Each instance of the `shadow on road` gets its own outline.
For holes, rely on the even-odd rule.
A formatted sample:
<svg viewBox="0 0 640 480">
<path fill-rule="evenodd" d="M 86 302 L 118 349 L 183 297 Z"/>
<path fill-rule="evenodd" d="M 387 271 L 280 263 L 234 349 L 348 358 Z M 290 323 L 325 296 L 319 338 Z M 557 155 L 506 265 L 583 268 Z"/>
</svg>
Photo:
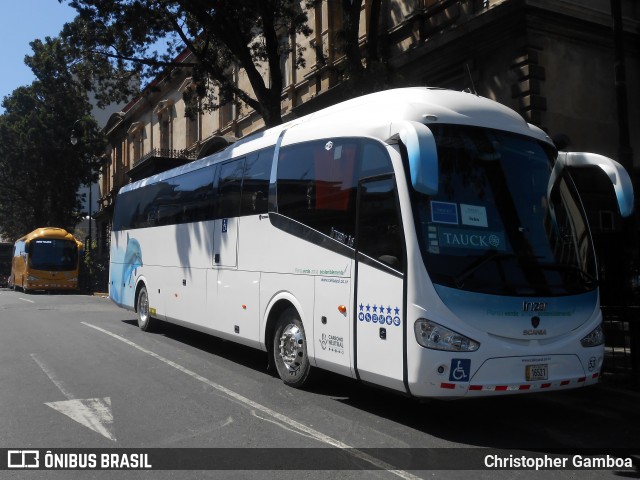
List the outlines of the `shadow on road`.
<svg viewBox="0 0 640 480">
<path fill-rule="evenodd" d="M 342 376 L 323 371 L 314 371 L 315 379 L 308 392 L 329 397 L 336 401 L 447 441 L 472 446 L 506 449 L 519 449 L 548 451 L 556 449 L 589 449 L 607 451 L 614 449 L 640 449 L 640 394 L 620 389 L 604 381 L 595 386 L 565 391 L 447 401 L 430 400 L 425 402 L 362 384 Z M 267 358 L 264 352 L 175 325 L 162 322 L 155 333 L 264 374 L 274 376 L 266 370 Z M 136 320 L 123 320 L 129 324 L 137 328 Z"/>
</svg>

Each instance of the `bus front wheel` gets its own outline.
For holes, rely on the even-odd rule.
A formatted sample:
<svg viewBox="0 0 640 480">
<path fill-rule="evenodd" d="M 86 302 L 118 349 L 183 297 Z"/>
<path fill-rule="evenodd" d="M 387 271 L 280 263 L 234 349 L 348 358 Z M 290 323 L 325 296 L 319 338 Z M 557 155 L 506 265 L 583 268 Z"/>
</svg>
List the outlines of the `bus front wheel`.
<svg viewBox="0 0 640 480">
<path fill-rule="evenodd" d="M 153 328 L 154 320 L 151 316 L 149 310 L 149 301 L 146 286 L 143 285 L 138 293 L 136 309 L 138 317 L 138 325 L 141 330 L 147 332 Z"/>
<path fill-rule="evenodd" d="M 273 358 L 279 375 L 285 384 L 297 388 L 299 388 L 308 383 L 311 366 L 307 353 L 305 332 L 301 321 L 297 312 L 294 308 L 287 308 L 280 316 L 277 322 L 273 339 Z"/>
</svg>

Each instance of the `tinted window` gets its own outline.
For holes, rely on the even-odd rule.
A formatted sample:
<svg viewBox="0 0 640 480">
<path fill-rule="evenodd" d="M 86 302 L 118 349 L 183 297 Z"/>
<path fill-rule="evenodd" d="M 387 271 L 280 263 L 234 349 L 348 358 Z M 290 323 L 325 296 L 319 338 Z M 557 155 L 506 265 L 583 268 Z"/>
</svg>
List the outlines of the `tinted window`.
<svg viewBox="0 0 640 480">
<path fill-rule="evenodd" d="M 370 257 L 397 270 L 403 271 L 403 239 L 400 215 L 397 205 L 395 190 L 395 182 L 393 176 L 378 180 L 372 180 L 362 184 L 360 203 L 358 241 L 358 250 Z"/>
<path fill-rule="evenodd" d="M 220 166 L 220 170 L 216 200 L 216 209 L 215 218 L 230 218 L 239 216 L 242 186 L 242 180 L 245 158 L 224 163 Z"/>
<path fill-rule="evenodd" d="M 135 190 L 119 194 L 116 198 L 115 203 L 115 207 L 113 219 L 113 230 L 116 231 L 127 229 L 136 228 L 134 225 L 134 216 L 136 216 L 135 212 L 138 207 L 138 203 L 141 197 L 138 190 Z"/>
<path fill-rule="evenodd" d="M 149 227 L 153 223 L 151 218 L 155 212 L 156 218 L 156 225 L 165 225 L 204 221 L 211 218 L 213 188 L 212 183 L 213 176 L 210 170 L 202 171 L 198 170 L 161 182 L 154 201 L 155 208 L 152 208 L 148 219 Z"/>
<path fill-rule="evenodd" d="M 362 144 L 362 158 L 360 172 L 360 179 L 389 173 L 393 173 L 389 157 L 385 150 L 378 142 L 367 141 Z"/>
<path fill-rule="evenodd" d="M 530 296 L 551 296 L 583 293 L 596 288 L 596 262 L 581 202 L 569 177 L 562 177 L 550 190 L 551 159 L 544 146 L 530 138 L 490 129 L 453 125 L 432 125 L 432 130 L 436 139 L 440 174 L 438 193 L 432 196 L 417 194 L 413 196 L 416 226 L 426 268 L 434 283 L 457 289 L 497 295 Z"/>
<path fill-rule="evenodd" d="M 337 139 L 312 142 L 283 148 L 278 159 L 277 186 L 278 212 L 302 223 L 348 245 L 353 246 L 355 231 L 355 207 L 358 179 L 386 171 L 391 171 L 390 161 L 384 149 L 376 142 L 360 139 Z"/>
<path fill-rule="evenodd" d="M 117 197 L 113 225 L 113 231 L 208 220 L 212 218 L 213 190 L 212 186 L 214 167 L 210 166 L 203 169 L 197 170 L 153 184 L 142 187 L 122 194 Z"/>
<path fill-rule="evenodd" d="M 268 209 L 268 201 L 269 185 L 274 151 L 272 148 L 250 156 L 246 160 L 242 188 L 241 215 L 251 215 L 255 214 L 266 213 Z"/>
<path fill-rule="evenodd" d="M 29 249 L 30 251 L 30 267 L 37 270 L 60 271 L 65 271 L 77 268 L 78 262 L 78 248 L 76 243 L 68 240 L 50 239 L 39 239 L 31 241 Z"/>
</svg>

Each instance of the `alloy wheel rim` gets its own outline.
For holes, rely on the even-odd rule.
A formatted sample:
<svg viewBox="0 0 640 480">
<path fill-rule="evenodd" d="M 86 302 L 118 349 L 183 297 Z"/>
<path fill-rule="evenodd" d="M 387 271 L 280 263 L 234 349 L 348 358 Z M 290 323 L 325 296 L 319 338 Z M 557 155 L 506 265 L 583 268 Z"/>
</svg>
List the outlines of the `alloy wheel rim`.
<svg viewBox="0 0 640 480">
<path fill-rule="evenodd" d="M 301 329 L 296 324 L 289 324 L 284 328 L 280 337 L 279 352 L 285 367 L 291 372 L 297 371 L 304 360 L 304 335 Z"/>
</svg>

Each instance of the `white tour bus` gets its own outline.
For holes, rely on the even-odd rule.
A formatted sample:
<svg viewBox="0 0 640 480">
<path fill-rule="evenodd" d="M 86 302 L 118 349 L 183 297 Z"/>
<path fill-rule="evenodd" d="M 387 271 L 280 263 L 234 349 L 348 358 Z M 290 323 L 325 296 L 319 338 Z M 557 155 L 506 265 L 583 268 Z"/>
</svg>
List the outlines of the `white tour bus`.
<svg viewBox="0 0 640 480">
<path fill-rule="evenodd" d="M 315 366 L 417 397 L 463 397 L 563 389 L 597 383 L 604 353 L 595 254 L 585 212 L 570 173 L 575 167 L 604 170 L 623 216 L 632 213 L 633 193 L 628 173 L 612 159 L 589 153 L 558 153 L 548 136 L 506 107 L 473 94 L 428 88 L 404 88 L 363 96 L 248 137 L 211 156 L 125 186 L 117 195 L 111 240 L 110 297 L 117 305 L 137 312 L 139 327 L 145 331 L 161 319 L 266 351 L 285 384 L 303 386 Z"/>
</svg>

